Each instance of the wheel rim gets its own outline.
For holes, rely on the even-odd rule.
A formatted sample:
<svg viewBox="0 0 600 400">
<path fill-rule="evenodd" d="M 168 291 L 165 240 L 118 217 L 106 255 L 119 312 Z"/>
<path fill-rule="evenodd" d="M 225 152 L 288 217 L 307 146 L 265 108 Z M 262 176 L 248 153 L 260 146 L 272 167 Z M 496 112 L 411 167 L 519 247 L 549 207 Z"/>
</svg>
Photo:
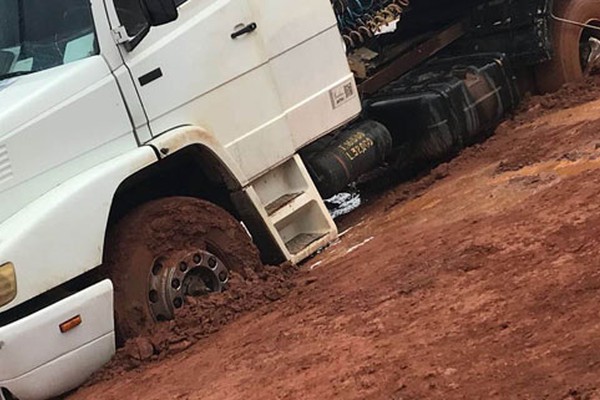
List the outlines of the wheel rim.
<svg viewBox="0 0 600 400">
<path fill-rule="evenodd" d="M 188 298 L 204 296 L 214 293 L 222 292 L 229 279 L 229 272 L 226 266 L 216 255 L 204 250 L 198 250 L 179 256 L 170 257 L 160 256 L 153 261 L 148 278 L 148 302 L 152 315 L 156 321 L 163 321 L 173 319 L 177 309 L 182 308 Z"/>
<path fill-rule="evenodd" d="M 600 66 L 600 31 L 592 28 L 586 27 L 581 31 L 579 43 L 580 53 L 580 62 L 581 68 L 584 74 L 588 73 L 593 69 Z M 592 19 L 586 22 L 586 25 L 591 25 L 600 28 L 600 20 Z"/>
</svg>

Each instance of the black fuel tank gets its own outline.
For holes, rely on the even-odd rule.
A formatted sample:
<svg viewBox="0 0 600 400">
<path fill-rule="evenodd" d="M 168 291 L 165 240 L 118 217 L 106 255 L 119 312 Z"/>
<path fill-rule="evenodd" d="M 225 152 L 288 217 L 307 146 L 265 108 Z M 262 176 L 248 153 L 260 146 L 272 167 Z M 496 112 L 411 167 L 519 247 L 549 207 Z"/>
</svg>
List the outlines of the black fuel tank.
<svg viewBox="0 0 600 400">
<path fill-rule="evenodd" d="M 384 124 L 391 131 L 395 147 L 409 147 L 411 157 L 418 161 L 433 162 L 450 156 L 492 130 L 507 112 L 513 110 L 519 101 L 517 92 L 508 61 L 504 56 L 497 54 L 480 54 L 461 57 L 446 58 L 431 61 L 394 82 L 373 97 L 365 101 L 365 109 L 368 117 Z"/>
<path fill-rule="evenodd" d="M 392 137 L 387 128 L 378 122 L 366 120 L 359 123 L 336 134 L 326 136 L 307 148 L 302 154 L 305 163 L 322 197 L 328 198 L 341 191 L 361 175 L 373 169 L 382 163 L 392 148 Z"/>
</svg>

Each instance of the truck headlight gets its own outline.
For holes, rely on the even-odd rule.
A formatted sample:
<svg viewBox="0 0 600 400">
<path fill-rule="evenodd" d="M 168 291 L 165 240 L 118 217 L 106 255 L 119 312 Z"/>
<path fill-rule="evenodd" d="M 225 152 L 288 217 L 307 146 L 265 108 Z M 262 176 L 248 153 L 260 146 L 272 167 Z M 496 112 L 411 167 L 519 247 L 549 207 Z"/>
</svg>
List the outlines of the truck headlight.
<svg viewBox="0 0 600 400">
<path fill-rule="evenodd" d="M 17 293 L 16 278 L 14 266 L 12 263 L 7 263 L 0 265 L 0 306 L 3 306 L 7 304 L 15 298 Z"/>
</svg>

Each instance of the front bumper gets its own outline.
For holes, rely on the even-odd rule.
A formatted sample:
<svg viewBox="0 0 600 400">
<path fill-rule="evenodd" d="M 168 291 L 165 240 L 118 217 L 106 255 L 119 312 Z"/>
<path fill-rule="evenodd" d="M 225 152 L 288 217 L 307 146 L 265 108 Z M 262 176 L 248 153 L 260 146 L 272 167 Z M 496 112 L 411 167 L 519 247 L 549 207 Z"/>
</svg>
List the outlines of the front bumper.
<svg viewBox="0 0 600 400">
<path fill-rule="evenodd" d="M 115 340 L 113 310 L 113 288 L 110 280 L 105 280 L 24 318 L 0 328 L 0 388 L 5 388 L 21 400 L 41 400 L 56 396 L 74 388 L 82 383 L 95 371 L 110 360 L 115 350 Z M 82 318 L 81 324 L 73 329 L 62 333 L 58 325 L 78 315 Z"/>
</svg>

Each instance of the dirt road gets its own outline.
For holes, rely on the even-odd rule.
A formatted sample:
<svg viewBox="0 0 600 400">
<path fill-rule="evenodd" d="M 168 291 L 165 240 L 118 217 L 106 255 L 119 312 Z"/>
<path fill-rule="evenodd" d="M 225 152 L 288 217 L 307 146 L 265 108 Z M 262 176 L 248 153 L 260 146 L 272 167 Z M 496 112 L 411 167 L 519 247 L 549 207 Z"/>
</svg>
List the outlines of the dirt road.
<svg viewBox="0 0 600 400">
<path fill-rule="evenodd" d="M 502 125 L 493 138 L 464 152 L 461 156 L 421 179 L 384 192 L 342 222 L 343 230 L 349 229 L 336 244 L 305 264 L 300 271 L 284 274 L 258 296 L 245 297 L 253 306 L 228 308 L 226 325 L 219 323 L 191 339 L 170 344 L 182 351 L 153 354 L 147 364 L 133 359 L 145 357 L 122 351 L 111 367 L 95 378 L 95 383 L 76 392 L 69 399 L 322 399 L 600 399 L 600 100 L 559 111 L 553 109 L 598 96 L 600 91 L 570 91 L 554 97 L 529 101 L 525 112 Z"/>
</svg>

